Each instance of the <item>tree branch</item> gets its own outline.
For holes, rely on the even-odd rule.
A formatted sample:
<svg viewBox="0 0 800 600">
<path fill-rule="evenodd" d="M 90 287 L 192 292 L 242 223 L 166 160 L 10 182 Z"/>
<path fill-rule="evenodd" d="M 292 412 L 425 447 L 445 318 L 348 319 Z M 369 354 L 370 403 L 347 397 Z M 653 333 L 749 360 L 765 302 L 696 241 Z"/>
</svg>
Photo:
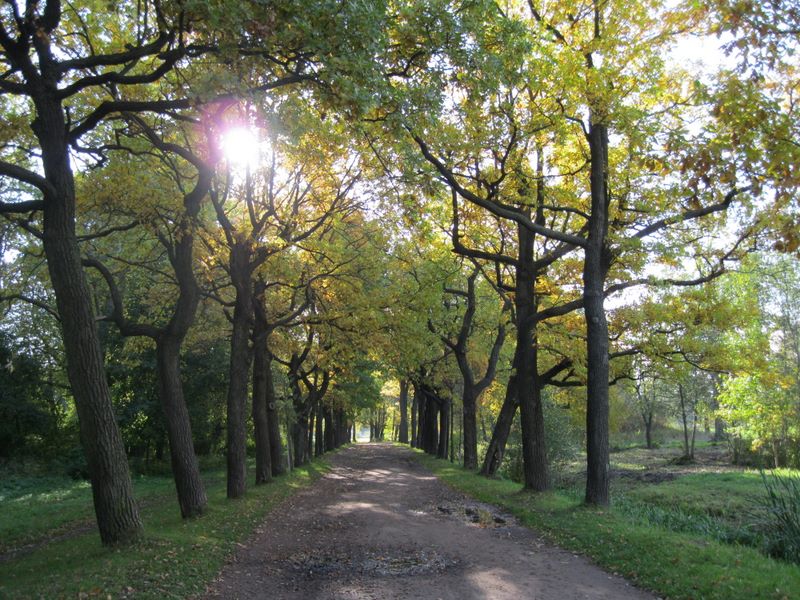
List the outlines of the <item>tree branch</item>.
<svg viewBox="0 0 800 600">
<path fill-rule="evenodd" d="M 633 236 L 634 238 L 641 239 L 674 224 L 703 217 L 713 213 L 724 211 L 728 208 L 737 195 L 748 192 L 752 190 L 752 186 L 747 186 L 742 188 L 735 188 L 729 191 L 721 202 L 704 207 L 684 212 L 680 214 L 658 220 L 638 231 Z"/>
<path fill-rule="evenodd" d="M 409 131 L 422 152 L 424 157 L 439 171 L 446 183 L 462 197 L 468 201 L 487 210 L 496 216 L 517 222 L 533 232 L 545 237 L 577 246 L 585 247 L 588 242 L 582 237 L 554 230 L 538 224 L 533 221 L 527 216 L 513 207 L 489 200 L 469 191 L 460 185 L 452 171 L 447 168 L 437 157 L 433 155 L 426 143 L 418 136 Z"/>
<path fill-rule="evenodd" d="M 159 329 L 151 325 L 135 323 L 127 319 L 124 314 L 122 295 L 110 270 L 101 262 L 97 259 L 92 257 L 83 258 L 83 265 L 88 267 L 95 268 L 101 275 L 105 281 L 108 287 L 112 302 L 113 308 L 112 314 L 107 317 L 115 323 L 119 329 L 121 334 L 126 337 L 143 336 L 156 339 L 160 333 Z"/>
<path fill-rule="evenodd" d="M 30 170 L 5 161 L 0 161 L 0 176 L 6 176 L 31 185 L 37 188 L 41 191 L 45 198 L 51 198 L 56 196 L 56 192 L 51 183 L 42 176 Z M 31 210 L 38 210 L 42 207 L 27 209 L 20 211 L 13 212 L 27 212 Z M 14 206 L 17 203 L 5 203 L 6 207 Z M 4 212 L 12 212 L 11 210 Z"/>
</svg>

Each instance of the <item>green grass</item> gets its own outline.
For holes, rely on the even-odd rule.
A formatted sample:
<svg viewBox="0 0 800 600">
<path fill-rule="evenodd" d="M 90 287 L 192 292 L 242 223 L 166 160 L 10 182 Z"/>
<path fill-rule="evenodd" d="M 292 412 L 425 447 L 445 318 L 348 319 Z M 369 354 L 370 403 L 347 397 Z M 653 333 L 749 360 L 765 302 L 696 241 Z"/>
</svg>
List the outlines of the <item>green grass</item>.
<svg viewBox="0 0 800 600">
<path fill-rule="evenodd" d="M 142 478 L 136 481 L 137 496 L 142 502 L 142 517 L 145 523 L 145 536 L 142 542 L 126 548 L 110 549 L 102 547 L 95 529 L 46 544 L 31 553 L 0 564 L 0 598 L 62 598 L 91 597 L 182 598 L 202 592 L 238 543 L 248 537 L 270 508 L 299 489 L 309 484 L 328 469 L 325 460 L 298 469 L 268 485 L 249 488 L 244 499 L 226 500 L 224 477 L 219 471 L 208 474 L 209 511 L 200 518 L 187 521 L 181 520 L 170 478 Z M 2 539 L 5 543 L 7 531 L 19 541 L 41 538 L 47 531 L 56 532 L 91 519 L 91 501 L 89 488 L 68 480 L 45 491 L 47 482 L 26 485 L 4 486 L 0 507 Z M 20 533 L 38 517 L 41 521 L 30 536 Z M 6 515 L 8 506 L 20 521 L 17 526 Z M 43 509 L 49 504 L 49 514 Z M 61 506 L 67 508 L 62 516 Z"/>
<path fill-rule="evenodd" d="M 66 477 L 26 477 L 17 475 L 3 478 L 0 484 L 0 553 L 30 543 L 36 543 L 43 538 L 58 534 L 81 525 L 89 526 L 95 522 L 89 481 L 71 479 Z M 153 499 L 173 494 L 174 486 L 172 479 L 165 477 L 140 477 L 134 479 L 135 494 L 139 501 L 147 503 Z"/>
<path fill-rule="evenodd" d="M 479 500 L 500 506 L 512 513 L 524 524 L 535 529 L 562 547 L 584 554 L 609 571 L 620 574 L 640 586 L 670 599 L 716 599 L 735 600 L 800 598 L 800 567 L 768 558 L 752 548 L 716 542 L 705 536 L 682 533 L 635 521 L 618 509 L 604 510 L 583 506 L 576 498 L 557 493 L 537 494 L 522 492 L 520 485 L 509 481 L 491 480 L 478 476 L 448 462 L 420 454 L 419 459 L 445 482 Z M 693 491 L 701 492 L 703 483 L 700 479 Z M 750 486 L 746 479 L 742 487 Z"/>
<path fill-rule="evenodd" d="M 707 473 L 687 474 L 676 479 L 653 485 L 640 485 L 627 490 L 625 495 L 628 499 L 664 507 L 675 508 L 688 513 L 720 517 L 734 523 L 741 523 L 743 519 L 753 507 L 755 500 L 764 496 L 764 486 L 759 472 L 741 471 L 739 472 Z"/>
</svg>

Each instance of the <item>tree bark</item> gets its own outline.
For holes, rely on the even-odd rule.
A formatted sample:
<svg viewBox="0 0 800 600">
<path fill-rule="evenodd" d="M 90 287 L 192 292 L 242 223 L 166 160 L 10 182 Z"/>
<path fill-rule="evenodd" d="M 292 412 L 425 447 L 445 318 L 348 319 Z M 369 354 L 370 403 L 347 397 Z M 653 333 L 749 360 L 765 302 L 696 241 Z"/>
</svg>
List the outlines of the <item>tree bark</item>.
<svg viewBox="0 0 800 600">
<path fill-rule="evenodd" d="M 314 455 L 313 439 L 314 425 L 315 422 L 316 402 L 309 402 L 309 406 L 306 427 L 307 436 L 306 439 L 306 452 L 307 460 L 310 461 Z"/>
<path fill-rule="evenodd" d="M 399 403 L 400 413 L 399 436 L 399 442 L 403 444 L 409 444 L 408 411 L 408 400 L 409 384 L 407 380 L 404 379 L 400 381 L 400 394 Z"/>
<path fill-rule="evenodd" d="M 418 410 L 419 406 L 418 397 L 418 391 L 416 386 L 414 386 L 414 395 L 412 400 L 411 411 L 411 447 L 415 448 L 419 447 L 418 432 Z"/>
<path fill-rule="evenodd" d="M 549 490 L 549 480 L 544 433 L 544 420 L 537 364 L 538 347 L 535 333 L 536 321 L 535 274 L 530 271 L 533 260 L 533 234 L 520 224 L 518 228 L 519 246 L 519 265 L 516 271 L 516 290 L 515 297 L 517 328 L 516 352 L 519 357 L 516 370 L 522 435 L 524 484 L 524 488 L 539 491 Z"/>
<path fill-rule="evenodd" d="M 448 451 L 450 424 L 450 400 L 442 398 L 439 407 L 439 436 L 437 448 L 437 458 L 447 459 Z"/>
<path fill-rule="evenodd" d="M 420 418 L 419 428 L 420 444 L 421 449 L 429 454 L 436 455 L 438 448 L 438 426 L 437 422 L 438 412 L 438 399 L 433 391 L 427 388 L 426 384 L 419 384 L 418 389 L 420 392 L 420 406 L 419 410 Z"/>
<path fill-rule="evenodd" d="M 320 456 L 325 452 L 330 450 L 332 445 L 327 443 L 328 431 L 328 423 L 325 419 L 325 409 L 318 405 L 316 410 L 315 433 L 315 456 Z M 325 426 L 323 431 L 323 425 Z"/>
<path fill-rule="evenodd" d="M 326 406 L 324 409 L 324 423 L 325 427 L 324 438 L 325 451 L 330 451 L 341 445 L 338 441 L 339 436 L 336 435 L 336 428 L 334 425 L 333 412 L 331 408 Z"/>
<path fill-rule="evenodd" d="M 74 398 L 79 422 L 80 436 L 92 485 L 93 502 L 102 543 L 108 545 L 126 543 L 141 537 L 142 525 L 133 494 L 132 485 L 124 447 L 114 414 L 103 362 L 103 356 L 92 306 L 91 294 L 82 268 L 80 252 L 75 232 L 75 190 L 66 137 L 67 129 L 62 106 L 55 96 L 55 81 L 33 97 L 37 115 L 31 126 L 41 145 L 41 159 L 45 177 L 54 190 L 54 195 L 44 194 L 43 225 L 43 245 L 59 314 L 67 366 L 67 373 Z"/>
<path fill-rule="evenodd" d="M 652 426 L 653 418 L 652 413 L 646 417 L 643 417 L 644 421 L 645 428 L 646 446 L 647 449 L 653 449 L 652 432 Z"/>
<path fill-rule="evenodd" d="M 474 387 L 470 381 L 469 385 L 465 380 L 462 397 L 463 409 L 462 415 L 463 423 L 463 431 L 464 469 L 473 470 L 477 469 L 477 419 L 476 410 L 477 400 Z"/>
<path fill-rule="evenodd" d="M 451 409 L 449 412 L 449 442 L 450 448 L 449 453 L 449 457 L 451 464 L 455 459 L 454 436 L 454 417 L 455 411 Z M 462 425 L 462 431 L 463 429 L 463 423 Z"/>
<path fill-rule="evenodd" d="M 292 428 L 292 432 L 294 452 L 294 468 L 307 464 L 307 454 L 308 422 L 307 418 L 300 418 L 293 423 Z"/>
<path fill-rule="evenodd" d="M 257 310 L 253 330 L 253 362 L 252 385 L 252 415 L 254 427 L 254 436 L 256 459 L 256 466 L 255 481 L 256 485 L 268 483 L 272 480 L 272 466 L 270 428 L 268 409 L 268 378 L 271 379 L 270 366 L 267 357 L 267 330 L 264 322 L 259 318 Z"/>
<path fill-rule="evenodd" d="M 609 202 L 607 186 L 608 170 L 608 135 L 606 126 L 600 123 L 591 122 L 589 136 L 591 164 L 590 184 L 591 190 L 591 206 L 583 274 L 583 295 L 587 332 L 587 409 L 586 420 L 587 442 L 587 475 L 585 500 L 587 504 L 605 506 L 609 504 L 609 350 L 608 327 L 604 306 L 604 288 L 610 261 L 606 240 L 608 228 L 608 208 Z"/>
<path fill-rule="evenodd" d="M 248 384 L 251 355 L 249 346 L 250 334 L 250 320 L 253 313 L 251 270 L 249 245 L 244 242 L 235 244 L 230 250 L 230 275 L 235 287 L 236 295 L 234 308 L 229 370 L 229 380 L 227 402 L 227 497 L 233 499 L 242 497 L 246 489 L 246 409 L 248 393 Z"/>
<path fill-rule="evenodd" d="M 480 473 L 485 476 L 490 477 L 495 475 L 502 463 L 507 442 L 518 406 L 516 382 L 517 378 L 514 373 L 509 379 L 504 400 L 493 431 Z"/>
<path fill-rule="evenodd" d="M 280 429 L 280 417 L 277 404 L 277 398 L 275 393 L 272 369 L 273 356 L 268 347 L 265 350 L 265 362 L 263 371 L 265 378 L 265 392 L 266 396 L 265 401 L 267 409 L 267 421 L 269 433 L 270 455 L 273 476 L 282 475 L 286 470 L 284 463 L 283 452 Z"/>
<path fill-rule="evenodd" d="M 203 514 L 207 504 L 207 497 L 201 477 L 198 463 L 193 444 L 190 418 L 184 397 L 180 371 L 180 341 L 165 336 L 157 340 L 156 353 L 160 400 L 165 419 L 170 449 L 171 465 L 182 517 L 188 518 Z"/>
</svg>

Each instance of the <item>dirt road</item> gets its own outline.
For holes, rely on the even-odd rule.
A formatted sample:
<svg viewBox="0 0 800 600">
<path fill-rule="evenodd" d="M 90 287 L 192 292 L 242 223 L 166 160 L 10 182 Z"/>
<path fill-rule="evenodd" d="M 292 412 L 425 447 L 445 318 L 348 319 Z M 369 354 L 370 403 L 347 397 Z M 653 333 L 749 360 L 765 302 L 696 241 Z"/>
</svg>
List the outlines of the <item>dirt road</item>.
<svg viewBox="0 0 800 600">
<path fill-rule="evenodd" d="M 208 598 L 330 599 L 492 599 L 554 599 L 601 598 L 617 600 L 653 598 L 646 593 L 590 564 L 587 560 L 547 544 L 495 508 L 471 500 L 447 487 L 414 460 L 409 450 L 386 444 L 356 445 L 331 456 L 332 470 L 316 483 L 276 509 L 226 567 L 208 592 Z"/>
</svg>

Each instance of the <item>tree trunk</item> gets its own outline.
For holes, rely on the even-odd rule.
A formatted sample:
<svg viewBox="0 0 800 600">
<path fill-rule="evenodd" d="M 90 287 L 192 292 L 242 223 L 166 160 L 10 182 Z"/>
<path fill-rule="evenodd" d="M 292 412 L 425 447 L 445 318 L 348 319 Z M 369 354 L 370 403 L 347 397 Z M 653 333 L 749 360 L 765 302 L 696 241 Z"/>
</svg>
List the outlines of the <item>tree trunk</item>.
<svg viewBox="0 0 800 600">
<path fill-rule="evenodd" d="M 400 392 L 399 405 L 400 413 L 399 436 L 399 442 L 403 444 L 408 444 L 409 440 L 408 414 L 408 400 L 409 384 L 407 380 L 404 379 L 400 381 Z"/>
<path fill-rule="evenodd" d="M 287 419 L 285 424 L 287 435 L 287 452 L 288 468 L 290 471 L 295 468 L 294 445 L 294 431 L 293 429 L 294 425 L 287 414 Z"/>
<path fill-rule="evenodd" d="M 718 442 L 722 441 L 726 438 L 725 428 L 725 424 L 724 420 L 718 417 L 715 417 L 714 422 L 714 432 L 713 441 Z"/>
<path fill-rule="evenodd" d="M 463 406 L 463 439 L 464 461 L 464 468 L 470 470 L 476 470 L 478 465 L 477 444 L 476 392 L 473 385 L 465 380 L 462 398 Z"/>
<path fill-rule="evenodd" d="M 446 399 L 442 399 L 439 409 L 439 437 L 437 449 L 437 458 L 447 459 L 448 453 L 450 418 L 450 401 Z"/>
<path fill-rule="evenodd" d="M 45 177 L 55 190 L 55 195 L 44 197 L 43 222 L 43 243 L 50 278 L 56 298 L 67 366 L 67 374 L 75 401 L 82 444 L 92 485 L 93 502 L 102 543 L 108 545 L 124 543 L 140 538 L 142 525 L 134 498 L 126 454 L 114 413 L 104 368 L 102 351 L 92 307 L 91 295 L 83 270 L 75 230 L 75 188 L 65 136 L 66 126 L 62 107 L 55 97 L 34 97 L 37 116 L 30 125 L 41 143 L 41 159 Z"/>
<path fill-rule="evenodd" d="M 411 446 L 415 448 L 419 447 L 418 432 L 418 410 L 419 406 L 418 397 L 418 391 L 416 386 L 414 386 L 414 396 L 412 400 L 411 411 Z"/>
<path fill-rule="evenodd" d="M 652 414 L 651 414 L 644 418 L 645 431 L 646 443 L 646 449 L 653 449 L 652 434 L 652 424 L 653 418 Z"/>
<path fill-rule="evenodd" d="M 329 407 L 325 407 L 323 412 L 325 429 L 324 434 L 324 446 L 326 451 L 332 450 L 342 444 L 338 442 L 339 436 L 336 435 L 336 428 L 334 425 L 333 410 Z"/>
<path fill-rule="evenodd" d="M 272 480 L 272 465 L 270 431 L 268 408 L 268 379 L 271 380 L 270 366 L 267 356 L 268 352 L 266 348 L 268 333 L 265 321 L 262 317 L 264 313 L 256 307 L 253 331 L 253 362 L 252 385 L 252 415 L 254 427 L 254 436 L 256 459 L 256 467 L 255 481 L 256 485 L 268 483 Z"/>
<path fill-rule="evenodd" d="M 307 450 L 308 428 L 308 418 L 298 418 L 293 425 L 292 430 L 294 453 L 294 467 L 302 466 L 307 463 Z"/>
<path fill-rule="evenodd" d="M 518 406 L 517 400 L 516 375 L 512 375 L 509 379 L 504 400 L 491 437 L 480 473 L 485 476 L 490 477 L 495 475 L 502 463 L 506 445 Z"/>
<path fill-rule="evenodd" d="M 312 400 L 309 404 L 308 414 L 306 418 L 307 421 L 306 426 L 306 456 L 308 461 L 310 461 L 314 455 L 313 438 L 315 415 L 315 408 L 316 402 Z"/>
<path fill-rule="evenodd" d="M 230 274 L 236 290 L 236 296 L 234 310 L 229 369 L 229 380 L 227 402 L 227 497 L 232 499 L 242 497 L 246 489 L 246 408 L 248 396 L 248 384 L 251 355 L 249 347 L 250 333 L 250 319 L 253 312 L 249 246 L 243 242 L 230 249 Z"/>
<path fill-rule="evenodd" d="M 691 460 L 688 417 L 684 390 L 682 384 L 679 384 L 678 387 L 681 412 L 681 418 L 683 431 L 684 445 L 684 459 Z"/>
<path fill-rule="evenodd" d="M 207 504 L 207 498 L 194 449 L 190 419 L 184 396 L 180 373 L 180 341 L 163 337 L 156 342 L 157 373 L 159 384 L 159 395 L 165 420 L 170 449 L 171 464 L 182 518 L 188 518 L 203 514 Z"/>
<path fill-rule="evenodd" d="M 608 197 L 607 188 L 608 166 L 608 136 L 606 125 L 591 122 L 589 136 L 591 163 L 591 208 L 583 274 L 583 292 L 584 308 L 587 327 L 587 413 L 586 417 L 587 447 L 587 475 L 585 500 L 587 504 L 606 506 L 610 503 L 609 488 L 609 350 L 608 327 L 604 306 L 604 288 L 610 260 L 606 242 L 608 226 Z"/>
<path fill-rule="evenodd" d="M 286 469 L 284 464 L 283 453 L 280 429 L 280 418 L 274 386 L 274 380 L 272 370 L 273 355 L 266 347 L 265 356 L 265 363 L 263 371 L 265 378 L 265 386 L 268 429 L 269 433 L 270 455 L 273 477 L 285 473 Z"/>
<path fill-rule="evenodd" d="M 775 469 L 780 469 L 780 448 L 778 440 L 773 440 L 771 446 L 772 446 L 773 460 L 773 465 Z"/>
<path fill-rule="evenodd" d="M 536 276 L 530 271 L 533 260 L 533 235 L 520 224 L 518 228 L 520 265 L 516 268 L 516 291 L 515 295 L 517 330 L 516 352 L 519 357 L 516 368 L 518 397 L 522 435 L 524 484 L 524 488 L 539 491 L 549 490 L 549 480 L 544 433 L 544 417 L 542 405 L 537 363 L 536 314 L 537 306 L 535 292 Z"/>
<path fill-rule="evenodd" d="M 438 399 L 433 391 L 421 384 L 420 386 L 422 406 L 420 408 L 420 447 L 427 453 L 436 455 L 438 448 L 438 427 L 437 423 L 438 411 Z"/>
<path fill-rule="evenodd" d="M 348 439 L 348 422 L 347 415 L 343 409 L 338 409 L 332 411 L 333 431 L 333 445 L 335 449 L 343 445 Z"/>
<path fill-rule="evenodd" d="M 315 456 L 320 456 L 325 452 L 331 449 L 330 444 L 327 443 L 328 431 L 328 422 L 324 419 L 327 410 L 318 405 L 316 410 L 315 433 Z M 323 423 L 325 427 L 323 432 Z"/>
<path fill-rule="evenodd" d="M 449 412 L 449 440 L 450 448 L 449 452 L 450 462 L 454 462 L 455 458 L 454 437 L 454 418 L 455 412 L 452 408 Z M 463 430 L 463 423 L 462 428 Z"/>
</svg>

